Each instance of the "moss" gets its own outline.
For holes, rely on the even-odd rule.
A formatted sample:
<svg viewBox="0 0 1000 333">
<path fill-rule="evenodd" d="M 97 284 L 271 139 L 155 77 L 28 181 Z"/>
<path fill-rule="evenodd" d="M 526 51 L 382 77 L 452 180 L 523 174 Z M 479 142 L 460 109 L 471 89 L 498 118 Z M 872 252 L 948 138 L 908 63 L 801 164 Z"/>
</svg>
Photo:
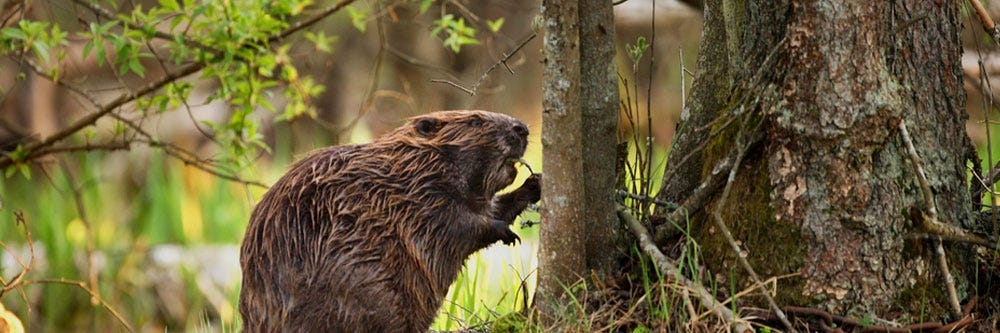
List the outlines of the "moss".
<svg viewBox="0 0 1000 333">
<path fill-rule="evenodd" d="M 902 318 L 890 318 L 904 323 L 909 322 L 913 323 L 924 322 L 932 319 L 936 319 L 948 313 L 947 302 L 948 297 L 945 291 L 941 286 L 940 281 L 934 280 L 925 275 L 918 279 L 916 284 L 912 287 L 901 291 L 898 295 L 894 303 L 898 308 L 900 313 L 906 314 L 915 313 L 922 314 L 923 318 L 916 317 L 912 318 L 900 317 Z"/>
<path fill-rule="evenodd" d="M 749 250 L 748 261 L 761 279 L 798 272 L 804 262 L 807 246 L 801 241 L 799 227 L 791 223 L 776 221 L 770 195 L 771 187 L 765 152 L 760 147 L 755 151 L 748 151 L 732 184 L 728 198 L 720 212 L 722 219 L 738 241 L 742 242 L 743 248 Z M 693 221 L 692 233 L 701 246 L 706 263 L 712 272 L 720 273 L 735 269 L 739 289 L 744 289 L 752 285 L 748 275 L 740 268 L 731 248 L 708 214 L 698 214 Z M 735 146 L 735 141 L 739 130 L 738 119 L 724 129 L 726 120 L 717 122 L 712 130 L 719 133 L 711 138 L 705 149 L 705 165 L 702 171 L 703 178 L 709 175 L 717 162 L 726 157 Z M 814 301 L 800 294 L 805 282 L 801 277 L 792 277 L 779 280 L 777 301 L 781 304 L 810 305 Z M 720 191 L 705 210 L 710 214 L 718 205 Z M 763 300 L 748 298 L 751 302 L 763 305 Z M 729 108 L 737 107 L 731 104 Z"/>
<path fill-rule="evenodd" d="M 803 264 L 807 248 L 800 238 L 798 227 L 790 223 L 776 221 L 774 210 L 770 204 L 770 182 L 765 161 L 760 161 L 759 157 L 755 157 L 744 161 L 743 167 L 731 186 L 729 198 L 720 212 L 722 219 L 738 241 L 742 242 L 743 248 L 749 251 L 747 258 L 750 264 L 761 279 L 798 272 Z M 725 272 L 732 268 L 736 269 L 738 289 L 744 289 L 752 285 L 752 282 L 739 266 L 730 246 L 712 221 L 704 220 L 695 231 L 695 237 L 702 246 L 705 261 L 713 272 Z M 811 305 L 812 300 L 800 294 L 805 282 L 799 276 L 779 280 L 776 300 L 781 304 Z M 763 305 L 762 300 L 748 298 L 751 302 Z M 715 210 L 716 202 L 708 207 L 709 211 Z M 761 156 L 759 151 L 748 156 Z"/>
</svg>

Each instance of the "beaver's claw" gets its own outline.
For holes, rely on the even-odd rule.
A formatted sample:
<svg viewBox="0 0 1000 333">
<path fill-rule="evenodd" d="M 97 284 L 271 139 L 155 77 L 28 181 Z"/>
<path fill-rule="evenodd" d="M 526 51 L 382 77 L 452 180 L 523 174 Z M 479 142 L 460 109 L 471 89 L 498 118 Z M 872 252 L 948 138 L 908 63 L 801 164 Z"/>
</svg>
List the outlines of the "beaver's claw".
<svg viewBox="0 0 1000 333">
<path fill-rule="evenodd" d="M 496 240 L 500 240 L 506 245 L 511 245 L 515 243 L 520 241 L 520 237 L 516 234 L 509 228 L 507 224 L 502 221 L 495 220 L 491 223 L 494 230 L 494 234 L 497 238 L 489 243 L 495 242 Z"/>
</svg>

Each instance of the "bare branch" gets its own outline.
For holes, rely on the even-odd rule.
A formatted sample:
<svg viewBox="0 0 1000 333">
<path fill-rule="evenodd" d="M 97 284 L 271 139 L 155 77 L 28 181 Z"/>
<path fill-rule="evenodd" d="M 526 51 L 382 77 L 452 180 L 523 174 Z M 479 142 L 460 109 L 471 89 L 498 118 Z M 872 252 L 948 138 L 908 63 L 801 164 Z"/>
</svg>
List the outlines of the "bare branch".
<svg viewBox="0 0 1000 333">
<path fill-rule="evenodd" d="M 509 53 L 503 53 L 503 57 L 498 61 L 496 62 L 481 75 L 479 79 L 471 88 L 467 88 L 459 84 L 452 81 L 440 79 L 432 79 L 431 82 L 447 84 L 462 90 L 471 96 L 476 96 L 479 87 L 486 79 L 493 70 L 501 64 L 503 64 L 512 75 L 514 70 L 511 70 L 507 62 L 511 57 L 519 52 L 523 47 L 537 36 L 537 33 L 533 33 L 520 43 Z"/>
<path fill-rule="evenodd" d="M 994 22 L 990 17 L 988 13 L 979 0 L 969 0 L 969 2 L 973 7 L 980 19 L 983 25 L 983 29 L 989 34 L 996 45 L 1000 45 L 1000 29 L 997 28 Z"/>
<path fill-rule="evenodd" d="M 25 218 L 23 212 L 19 210 L 15 210 L 13 213 L 15 217 L 15 222 L 23 228 L 24 232 L 24 236 L 28 244 L 29 253 L 30 253 L 29 261 L 26 265 L 21 258 L 10 250 L 4 242 L 0 241 L 0 246 L 7 252 L 11 254 L 14 259 L 21 268 L 21 271 L 9 282 L 3 281 L 3 277 L 0 275 L 0 285 L 3 285 L 0 289 L 0 298 L 13 289 L 19 287 L 23 280 L 26 274 L 30 271 L 34 264 L 36 256 L 34 249 L 34 244 Z"/>
<path fill-rule="evenodd" d="M 904 121 L 900 121 L 898 126 L 904 143 L 910 159 L 916 169 L 918 181 L 921 189 L 925 208 L 925 212 L 923 222 L 924 226 L 930 230 L 934 230 L 945 229 L 946 226 L 939 222 L 938 218 L 936 205 L 932 191 L 923 168 L 921 160 L 913 144 Z M 940 237 L 936 237 L 935 241 L 936 253 L 938 257 L 938 263 L 946 281 L 946 286 L 953 315 L 960 318 L 962 313 L 954 283 L 954 278 L 951 273 L 948 265 L 945 251 Z M 963 230 L 954 230 L 963 233 Z"/>
<path fill-rule="evenodd" d="M 166 154 L 175 158 L 189 165 L 222 179 L 239 183 L 246 185 L 251 185 L 266 189 L 269 187 L 257 181 L 247 180 L 235 175 L 224 173 L 216 169 L 219 167 L 210 161 L 199 159 L 195 153 L 186 150 L 168 142 L 159 141 L 146 131 L 138 124 L 126 118 L 113 114 L 113 117 L 135 131 L 141 137 L 135 141 L 147 144 L 151 147 L 162 149 Z"/>
<path fill-rule="evenodd" d="M 23 285 L 26 286 L 33 284 L 58 284 L 74 286 L 88 293 L 92 300 L 96 300 L 97 302 L 117 319 L 128 332 L 135 332 L 134 328 L 126 321 L 122 315 L 109 304 L 97 293 L 93 290 L 87 287 L 85 282 L 60 278 L 58 279 L 46 279 L 30 280 L 24 281 Z"/>
</svg>

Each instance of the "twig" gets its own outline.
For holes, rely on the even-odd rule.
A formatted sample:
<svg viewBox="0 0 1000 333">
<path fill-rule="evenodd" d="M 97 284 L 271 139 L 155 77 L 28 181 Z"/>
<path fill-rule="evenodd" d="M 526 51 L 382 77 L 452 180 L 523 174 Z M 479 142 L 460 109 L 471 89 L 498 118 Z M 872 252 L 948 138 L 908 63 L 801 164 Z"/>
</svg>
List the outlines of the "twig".
<svg viewBox="0 0 1000 333">
<path fill-rule="evenodd" d="M 24 282 L 23 285 L 26 286 L 33 284 L 59 284 L 73 286 L 77 287 L 88 293 L 92 299 L 96 301 L 121 323 L 128 332 L 134 332 L 134 328 L 125 320 L 123 316 L 95 292 L 87 287 L 85 282 L 60 278 L 58 279 L 47 279 L 29 280 Z"/>
<path fill-rule="evenodd" d="M 465 87 L 459 84 L 449 80 L 439 79 L 431 79 L 430 82 L 447 84 L 459 89 L 463 91 L 471 96 L 475 96 L 477 92 L 473 90 Z"/>
<path fill-rule="evenodd" d="M 181 161 L 186 165 L 192 166 L 203 171 L 219 178 L 247 185 L 251 185 L 266 189 L 269 187 L 257 181 L 248 180 L 234 175 L 223 173 L 215 169 L 213 163 L 200 159 L 193 153 L 168 142 L 163 142 L 155 139 L 151 134 L 147 132 L 134 122 L 123 117 L 113 114 L 114 118 L 134 130 L 141 138 L 136 139 L 137 142 L 144 143 L 151 147 L 162 149 L 167 155 L 176 158 Z"/>
<path fill-rule="evenodd" d="M 471 88 L 467 88 L 459 84 L 449 80 L 439 79 L 432 79 L 430 82 L 448 84 L 465 92 L 471 96 L 476 96 L 479 87 L 496 67 L 502 64 L 512 73 L 513 72 L 508 65 L 507 62 L 511 57 L 519 52 L 523 47 L 537 36 L 537 33 L 533 33 L 524 40 L 508 54 L 509 53 L 503 53 L 503 57 L 498 61 L 492 64 L 492 66 L 485 71 L 478 80 Z"/>
<path fill-rule="evenodd" d="M 743 158 L 751 145 L 750 143 L 744 144 L 739 143 L 740 139 L 749 137 L 750 142 L 757 141 L 751 137 L 759 136 L 758 131 L 763 121 L 758 121 L 757 125 L 748 133 L 744 132 L 745 126 L 741 129 L 737 139 L 738 146 L 734 149 L 736 156 L 732 166 L 729 171 L 726 183 L 720 198 L 712 215 L 715 226 L 719 229 L 729 245 L 730 245 L 738 262 L 750 277 L 755 286 L 763 288 L 763 283 L 753 268 L 742 254 L 743 252 L 729 229 L 726 225 L 721 216 L 721 212 L 728 197 L 728 195 Z M 763 295 L 774 313 L 789 332 L 796 333 L 797 331 L 773 298 L 767 290 L 760 293 Z M 748 114 L 743 122 L 749 121 L 750 118 Z"/>
<path fill-rule="evenodd" d="M 627 198 L 644 202 L 648 203 L 652 203 L 670 210 L 676 210 L 679 206 L 675 203 L 669 202 L 657 199 L 649 196 L 632 193 L 624 190 L 617 190 L 616 193 L 621 198 Z"/>
<path fill-rule="evenodd" d="M 981 3 L 977 0 L 969 0 L 970 5 L 971 4 L 978 15 L 983 25 L 984 30 L 989 34 L 994 42 L 998 45 L 1000 45 L 1000 29 L 997 28 L 994 22 L 990 17 L 986 10 Z"/>
<path fill-rule="evenodd" d="M 792 306 L 787 306 L 782 309 L 791 316 L 801 319 L 811 317 L 821 319 L 820 327 L 830 327 L 821 331 L 829 332 L 840 332 L 831 328 L 836 327 L 846 331 L 876 332 L 897 333 L 924 332 L 960 332 L 964 328 L 973 323 L 973 318 L 966 312 L 964 317 L 946 325 L 936 321 L 932 321 L 901 326 L 873 325 L 862 320 L 833 314 L 825 310 L 813 308 Z M 773 320 L 773 313 L 768 310 L 756 308 L 743 308 L 745 314 L 765 320 Z M 967 305 L 966 309 L 971 310 Z"/>
<path fill-rule="evenodd" d="M 25 238 L 27 242 L 30 256 L 27 264 L 26 265 L 20 257 L 8 248 L 6 244 L 0 241 L 0 247 L 11 254 L 14 259 L 21 268 L 21 271 L 9 282 L 2 281 L 4 277 L 0 276 L 0 284 L 2 284 L 2 289 L 0 289 L 0 298 L 13 289 L 18 287 L 22 283 L 23 279 L 33 266 L 36 258 L 34 248 L 34 243 L 22 211 L 16 209 L 13 213 L 15 217 L 15 222 L 23 228 Z"/>
<path fill-rule="evenodd" d="M 918 180 L 922 193 L 925 212 L 923 222 L 925 228 L 930 229 L 945 229 L 946 226 L 938 221 L 937 210 L 932 191 L 923 169 L 921 160 L 913 144 L 903 120 L 899 124 L 900 133 L 911 161 L 916 169 Z M 935 238 L 936 253 L 939 257 L 938 262 L 946 281 L 946 285 L 952 312 L 959 319 L 962 315 L 962 310 L 959 304 L 958 298 L 954 282 L 954 278 L 950 272 L 947 262 L 946 254 L 943 247 L 943 243 L 940 237 Z M 956 231 L 965 233 L 961 229 Z"/>
<path fill-rule="evenodd" d="M 700 301 L 700 305 L 713 312 L 722 320 L 732 326 L 735 332 L 754 332 L 748 324 L 725 306 L 718 302 L 712 293 L 707 290 L 703 286 L 688 279 L 682 274 L 675 263 L 658 249 L 647 230 L 631 213 L 627 212 L 625 207 L 618 205 L 617 212 L 620 219 L 627 223 L 632 232 L 637 238 L 641 248 L 656 264 L 665 276 L 671 277 L 688 289 L 692 291 Z"/>
<path fill-rule="evenodd" d="M 725 158 L 719 161 L 713 168 L 711 172 L 701 184 L 693 190 L 689 196 L 680 204 L 677 209 L 665 217 L 668 222 L 654 227 L 655 234 L 655 238 L 658 242 L 664 240 L 669 237 L 670 231 L 676 221 L 680 221 L 690 214 L 702 209 L 708 198 L 723 185 L 727 175 L 733 167 L 737 157 L 735 149 Z M 755 145 L 758 141 L 753 141 L 750 145 Z"/>
</svg>

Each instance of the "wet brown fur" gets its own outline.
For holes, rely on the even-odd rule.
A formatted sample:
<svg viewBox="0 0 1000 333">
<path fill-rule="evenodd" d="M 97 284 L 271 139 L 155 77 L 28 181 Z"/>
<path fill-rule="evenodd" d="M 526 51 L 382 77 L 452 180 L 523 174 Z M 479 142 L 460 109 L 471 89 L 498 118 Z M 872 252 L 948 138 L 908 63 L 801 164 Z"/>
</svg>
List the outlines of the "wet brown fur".
<svg viewBox="0 0 1000 333">
<path fill-rule="evenodd" d="M 510 244 L 519 239 L 508 227 L 527 205 L 539 199 L 540 177 L 532 176 L 518 190 L 495 197 L 495 193 L 513 182 L 517 172 L 511 159 L 522 157 L 526 143 L 527 127 L 509 116 L 482 111 L 443 111 L 410 119 L 408 123 L 370 144 L 331 147 L 317 151 L 297 163 L 266 193 L 253 212 L 241 249 L 243 280 L 239 306 L 246 332 L 298 331 L 319 332 L 422 332 L 428 330 L 449 287 L 469 255 L 498 241 Z"/>
</svg>

